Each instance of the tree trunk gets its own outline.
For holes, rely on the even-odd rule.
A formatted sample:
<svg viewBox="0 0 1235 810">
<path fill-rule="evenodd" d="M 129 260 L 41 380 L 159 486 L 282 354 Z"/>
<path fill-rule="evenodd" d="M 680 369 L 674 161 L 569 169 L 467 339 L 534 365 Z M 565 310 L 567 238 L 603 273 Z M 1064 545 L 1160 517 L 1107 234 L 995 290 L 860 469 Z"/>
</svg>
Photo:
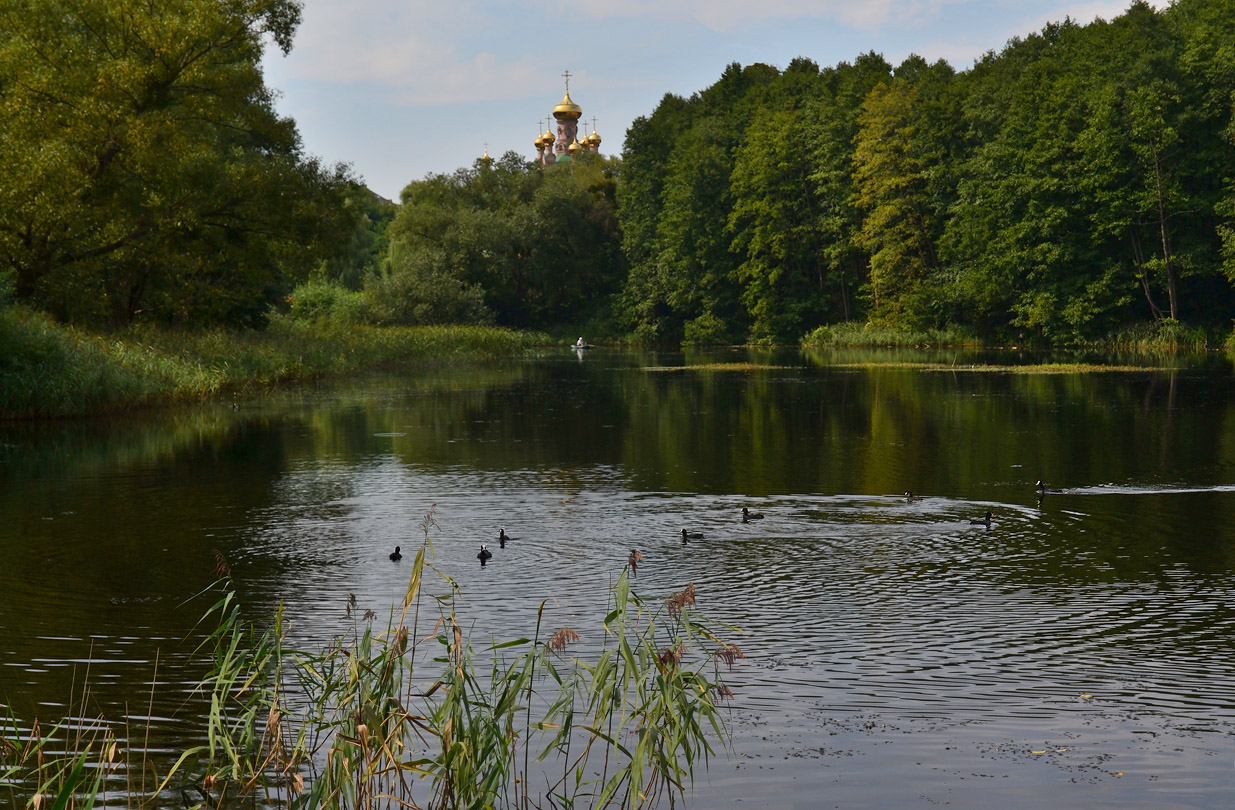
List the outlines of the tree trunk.
<svg viewBox="0 0 1235 810">
<path fill-rule="evenodd" d="M 1154 164 L 1157 200 L 1158 206 L 1158 222 L 1162 245 L 1164 268 L 1166 274 L 1170 316 L 1173 320 L 1178 320 L 1179 314 L 1176 274 L 1172 259 L 1162 183 L 1161 161 L 1156 149 L 1154 155 Z"/>
<path fill-rule="evenodd" d="M 1161 321 L 1164 314 L 1154 299 L 1148 276 L 1148 272 L 1145 267 L 1143 251 L 1137 237 L 1136 228 L 1132 227 L 1129 231 L 1134 263 L 1137 269 L 1137 275 L 1145 295 L 1154 321 Z"/>
</svg>

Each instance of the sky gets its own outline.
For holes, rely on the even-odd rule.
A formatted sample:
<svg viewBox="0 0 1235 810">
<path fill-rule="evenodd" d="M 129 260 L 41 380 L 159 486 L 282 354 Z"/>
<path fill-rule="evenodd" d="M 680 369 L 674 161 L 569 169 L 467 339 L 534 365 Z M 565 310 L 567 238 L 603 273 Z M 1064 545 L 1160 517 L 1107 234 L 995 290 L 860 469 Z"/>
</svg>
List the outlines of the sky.
<svg viewBox="0 0 1235 810">
<path fill-rule="evenodd" d="M 512 149 L 530 160 L 536 155 L 532 142 L 565 92 L 563 72 L 570 71 L 570 96 L 581 108 L 590 133 L 594 116 L 602 153 L 620 153 L 627 128 L 636 117 L 649 115 L 667 92 L 687 97 L 715 83 L 727 64 L 760 62 L 782 68 L 798 56 L 829 67 L 874 50 L 895 66 L 912 53 L 966 70 L 985 53 L 1067 17 L 1082 23 L 1119 16 L 1132 0 L 618 0 L 543 0 L 537 3 L 490 0 L 303 0 L 303 19 L 289 56 L 271 47 L 264 61 L 266 84 L 278 93 L 278 110 L 296 120 L 305 151 L 331 164 L 344 163 L 375 192 L 395 201 L 408 182 L 470 166 L 486 151 L 495 158 Z"/>
</svg>

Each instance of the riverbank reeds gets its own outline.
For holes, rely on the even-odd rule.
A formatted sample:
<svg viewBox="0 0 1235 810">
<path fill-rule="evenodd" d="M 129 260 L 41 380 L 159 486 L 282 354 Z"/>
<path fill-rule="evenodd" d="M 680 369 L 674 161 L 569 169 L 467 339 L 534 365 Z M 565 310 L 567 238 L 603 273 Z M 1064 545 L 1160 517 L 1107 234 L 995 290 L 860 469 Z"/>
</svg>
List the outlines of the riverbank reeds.
<svg viewBox="0 0 1235 810">
<path fill-rule="evenodd" d="M 1208 348 L 1208 335 L 1204 329 L 1190 327 L 1174 319 L 1165 319 L 1159 322 L 1138 324 L 1116 332 L 1092 344 L 1092 348 L 1114 351 L 1169 354 L 1188 352 L 1205 352 Z"/>
<path fill-rule="evenodd" d="M 277 315 L 265 330 L 168 331 L 145 327 L 107 336 L 56 324 L 45 316 L 17 307 L 0 307 L 0 419 L 56 418 L 111 413 L 155 405 L 208 399 L 229 392 L 247 392 L 264 388 L 375 369 L 389 369 L 519 355 L 547 345 L 548 337 L 540 333 L 476 326 L 381 327 L 298 321 Z"/>
<path fill-rule="evenodd" d="M 978 341 L 963 331 L 953 328 L 908 331 L 886 328 L 867 323 L 844 322 L 819 327 L 802 337 L 800 345 L 807 348 L 830 347 L 870 347 L 887 348 L 976 346 Z"/>
<path fill-rule="evenodd" d="M 287 623 L 278 615 L 264 630 L 245 618 L 222 561 L 216 599 L 204 618 L 217 626 L 202 645 L 214 663 L 200 687 L 211 703 L 205 741 L 182 754 L 151 793 L 132 791 L 125 807 L 153 806 L 170 792 L 194 807 L 219 808 L 241 801 L 265 808 L 364 810 L 393 807 L 451 810 L 458 808 L 645 808 L 684 801 L 699 766 L 705 766 L 727 738 L 720 707 L 733 694 L 722 682 L 721 669 L 744 657 L 740 649 L 719 639 L 695 614 L 695 588 L 648 600 L 633 592 L 628 566 L 611 586 L 606 615 L 592 627 L 552 627 L 549 601 L 541 602 L 530 636 L 504 641 L 470 639 L 456 610 L 458 585 L 431 564 L 433 512 L 422 521 L 425 538 L 414 558 L 406 592 L 382 631 L 375 628 L 376 614 L 348 601 L 350 628 L 319 652 L 296 650 L 287 643 Z M 64 810 L 93 807 L 115 746 L 91 744 L 56 755 L 14 721 L 4 731 L 0 799 L 11 805 Z M 448 592 L 430 596 L 426 579 L 435 573 Z M 38 786 L 34 800 L 16 801 L 13 792 Z M 587 655 L 570 656 L 567 648 L 587 646 Z"/>
</svg>

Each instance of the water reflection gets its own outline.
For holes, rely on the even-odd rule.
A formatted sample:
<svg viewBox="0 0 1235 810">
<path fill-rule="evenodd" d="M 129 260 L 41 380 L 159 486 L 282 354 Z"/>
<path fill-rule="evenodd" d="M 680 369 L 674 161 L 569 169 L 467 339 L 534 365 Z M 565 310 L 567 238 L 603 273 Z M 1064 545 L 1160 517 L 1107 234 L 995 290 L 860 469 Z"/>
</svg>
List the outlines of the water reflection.
<svg viewBox="0 0 1235 810">
<path fill-rule="evenodd" d="M 596 350 L 483 369 L 443 370 L 270 395 L 233 410 L 220 406 L 101 422 L 5 427 L 0 434 L 0 500 L 5 564 L 0 571 L 0 695 L 24 722 L 77 712 L 152 731 L 153 745 L 169 754 L 197 740 L 204 707 L 185 690 L 207 666 L 195 652 L 200 605 L 185 602 L 212 581 L 216 548 L 227 558 L 254 617 L 285 603 L 297 640 L 316 644 L 342 629 L 348 595 L 383 615 L 406 587 L 407 567 L 387 559 L 394 546 L 415 547 L 422 515 L 437 505 L 436 564 L 458 582 L 477 638 L 523 634 L 546 596 L 556 619 L 598 643 L 605 588 L 634 547 L 642 551 L 638 589 L 665 595 L 693 581 L 705 611 L 737 628 L 750 660 L 734 669 L 736 761 L 716 769 L 696 793 L 697 806 L 723 806 L 777 794 L 782 806 L 817 807 L 821 790 L 844 806 L 899 807 L 940 803 L 976 808 L 1017 801 L 1150 806 L 1209 807 L 1235 789 L 1223 742 L 1235 733 L 1235 689 L 1227 678 L 1235 623 L 1235 443 L 1231 378 L 1204 368 L 1084 375 L 1026 375 L 821 366 L 788 353 L 620 353 Z M 742 369 L 648 370 L 735 361 L 752 364 Z M 1038 499 L 1038 478 L 1068 491 Z M 702 530 L 705 540 L 682 547 L 681 529 Z M 88 672 L 90 705 L 71 705 Z M 482 570 L 474 557 L 482 542 L 496 554 Z M 743 525 L 743 505 L 767 517 Z M 497 549 L 502 527 L 520 539 Z M 990 777 L 963 792 L 976 768 Z M 990 510 L 991 528 L 969 521 Z"/>
</svg>

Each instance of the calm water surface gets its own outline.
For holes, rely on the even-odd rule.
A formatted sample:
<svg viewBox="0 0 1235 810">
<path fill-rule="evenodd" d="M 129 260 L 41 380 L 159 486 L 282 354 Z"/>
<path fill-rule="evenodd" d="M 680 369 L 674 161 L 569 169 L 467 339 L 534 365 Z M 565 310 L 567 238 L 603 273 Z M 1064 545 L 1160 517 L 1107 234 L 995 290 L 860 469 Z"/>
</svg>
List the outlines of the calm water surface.
<svg viewBox="0 0 1235 810">
<path fill-rule="evenodd" d="M 410 565 L 386 559 L 394 545 L 415 546 L 422 516 L 436 505 L 435 563 L 459 583 L 474 643 L 523 635 L 548 597 L 553 626 L 571 625 L 591 644 L 599 640 L 605 592 L 633 547 L 642 551 L 637 590 L 660 597 L 694 582 L 702 612 L 741 629 L 731 637 L 749 656 L 731 672 L 733 754 L 713 761 L 692 794 L 692 807 L 1214 808 L 1235 806 L 1235 384 L 1228 367 L 1081 375 L 988 374 L 827 365 L 795 353 L 759 357 L 761 369 L 674 372 L 684 357 L 596 351 L 475 369 L 438 370 L 276 395 L 248 402 L 112 421 L 0 427 L 0 701 L 24 723 L 104 715 L 122 738 L 169 757 L 200 739 L 203 706 L 188 690 L 208 665 L 195 652 L 202 603 L 187 601 L 213 579 L 216 549 L 226 557 L 253 619 L 285 604 L 297 642 L 323 642 L 346 628 L 347 595 L 384 616 L 406 588 Z M 474 558 L 482 541 L 498 555 L 483 569 Z M 706 539 L 683 548 L 680 529 L 704 532 Z M 1037 499 L 1036 480 L 1067 491 Z M 497 550 L 498 527 L 519 539 Z M 743 525 L 742 505 L 767 516 Z M 991 527 L 969 523 L 990 510 Z M 907 488 L 926 497 L 907 504 Z"/>
</svg>

